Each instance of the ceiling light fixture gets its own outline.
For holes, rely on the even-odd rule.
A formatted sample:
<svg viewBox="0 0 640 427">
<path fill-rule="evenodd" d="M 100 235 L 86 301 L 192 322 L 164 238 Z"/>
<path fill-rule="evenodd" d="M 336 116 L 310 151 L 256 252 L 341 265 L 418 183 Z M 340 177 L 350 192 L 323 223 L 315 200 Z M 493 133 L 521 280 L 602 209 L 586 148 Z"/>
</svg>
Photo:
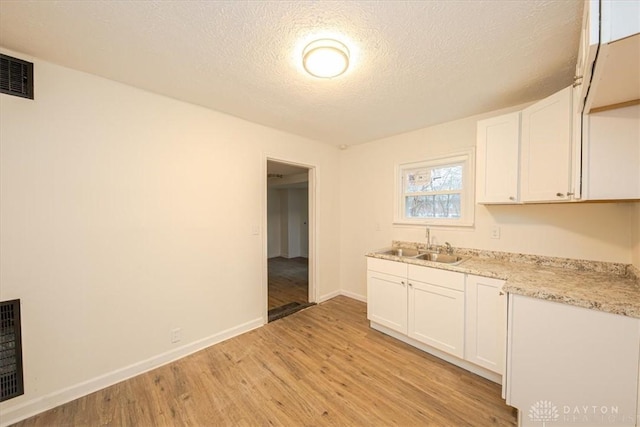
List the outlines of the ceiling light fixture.
<svg viewBox="0 0 640 427">
<path fill-rule="evenodd" d="M 308 44 L 303 51 L 303 66 L 308 73 L 316 77 L 323 78 L 332 78 L 343 74 L 347 69 L 349 65 L 349 51 L 345 45 L 335 40 L 329 39 L 321 39 Z"/>
</svg>

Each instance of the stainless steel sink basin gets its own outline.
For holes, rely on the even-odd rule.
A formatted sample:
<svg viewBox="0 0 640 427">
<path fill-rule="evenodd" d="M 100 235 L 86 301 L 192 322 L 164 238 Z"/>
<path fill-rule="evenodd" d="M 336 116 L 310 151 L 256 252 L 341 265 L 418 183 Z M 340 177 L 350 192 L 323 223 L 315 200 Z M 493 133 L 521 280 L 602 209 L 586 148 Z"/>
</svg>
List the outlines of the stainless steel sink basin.
<svg viewBox="0 0 640 427">
<path fill-rule="evenodd" d="M 434 253 L 423 253 L 412 258 L 418 259 L 447 264 L 456 265 L 466 260 L 467 258 L 455 255 L 444 254 Z"/>
<path fill-rule="evenodd" d="M 419 254 L 417 249 L 397 248 L 390 248 L 392 249 L 387 249 L 375 252 L 382 255 L 387 255 L 407 257 L 414 257 Z"/>
</svg>

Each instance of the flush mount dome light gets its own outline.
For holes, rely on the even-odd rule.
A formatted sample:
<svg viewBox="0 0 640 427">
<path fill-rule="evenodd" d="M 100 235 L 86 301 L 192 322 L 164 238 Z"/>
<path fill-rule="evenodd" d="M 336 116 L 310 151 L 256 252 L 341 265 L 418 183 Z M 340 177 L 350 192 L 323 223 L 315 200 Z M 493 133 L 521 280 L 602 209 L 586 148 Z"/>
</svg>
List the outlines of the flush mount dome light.
<svg viewBox="0 0 640 427">
<path fill-rule="evenodd" d="M 329 39 L 317 40 L 307 45 L 303 52 L 303 66 L 308 73 L 316 77 L 323 78 L 330 78 L 338 76 L 344 73 L 347 69 L 349 65 L 349 51 L 345 45 L 335 40 Z"/>
</svg>

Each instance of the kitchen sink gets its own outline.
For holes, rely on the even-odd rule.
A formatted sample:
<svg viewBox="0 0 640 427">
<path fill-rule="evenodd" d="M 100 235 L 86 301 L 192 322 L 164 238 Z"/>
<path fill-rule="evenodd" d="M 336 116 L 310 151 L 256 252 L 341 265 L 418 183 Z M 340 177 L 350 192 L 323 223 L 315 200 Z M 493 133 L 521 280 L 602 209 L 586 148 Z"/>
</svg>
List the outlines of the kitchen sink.
<svg viewBox="0 0 640 427">
<path fill-rule="evenodd" d="M 455 255 L 444 254 L 436 253 L 425 253 L 412 257 L 415 259 L 425 260 L 435 262 L 453 265 L 456 265 L 468 259 L 467 257 L 463 257 Z"/>
<path fill-rule="evenodd" d="M 392 248 L 390 249 L 386 249 L 375 252 L 378 254 L 385 255 L 399 256 L 406 257 L 415 257 L 419 253 L 417 249 L 403 248 Z"/>
</svg>

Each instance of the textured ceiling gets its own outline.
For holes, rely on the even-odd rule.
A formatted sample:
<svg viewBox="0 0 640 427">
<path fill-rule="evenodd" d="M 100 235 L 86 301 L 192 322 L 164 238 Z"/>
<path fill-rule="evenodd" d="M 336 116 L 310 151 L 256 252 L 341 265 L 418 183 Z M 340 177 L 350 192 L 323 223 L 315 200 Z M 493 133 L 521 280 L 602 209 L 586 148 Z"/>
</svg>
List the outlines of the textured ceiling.
<svg viewBox="0 0 640 427">
<path fill-rule="evenodd" d="M 542 98 L 571 83 L 577 54 L 582 10 L 582 0 L 456 1 L 55 1 L 0 0 L 0 46 L 73 68 L 338 146 L 355 144 L 463 117 Z M 301 70 L 301 52 L 308 41 L 327 36 L 342 40 L 351 50 L 352 65 L 344 75 L 330 80 L 313 78 Z"/>
</svg>

